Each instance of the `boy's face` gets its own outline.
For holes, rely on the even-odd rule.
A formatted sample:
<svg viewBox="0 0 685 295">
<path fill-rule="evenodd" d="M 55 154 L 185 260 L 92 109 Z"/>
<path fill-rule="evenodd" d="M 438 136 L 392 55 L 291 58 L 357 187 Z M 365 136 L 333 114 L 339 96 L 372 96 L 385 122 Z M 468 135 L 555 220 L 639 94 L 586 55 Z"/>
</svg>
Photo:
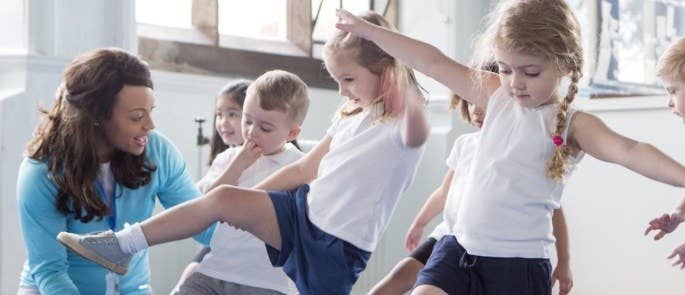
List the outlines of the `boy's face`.
<svg viewBox="0 0 685 295">
<path fill-rule="evenodd" d="M 268 155 L 280 152 L 286 142 L 295 139 L 299 132 L 299 126 L 290 119 L 285 112 L 278 110 L 264 110 L 260 105 L 259 98 L 255 95 L 248 94 L 244 103 L 242 121 L 242 131 L 245 141 L 252 141 L 262 150 L 263 154 Z"/>
<path fill-rule="evenodd" d="M 662 78 L 664 86 L 668 94 L 668 106 L 672 109 L 673 113 L 677 115 L 682 118 L 685 124 L 685 83 L 682 79 L 678 79 L 675 75 L 670 75 Z"/>
</svg>

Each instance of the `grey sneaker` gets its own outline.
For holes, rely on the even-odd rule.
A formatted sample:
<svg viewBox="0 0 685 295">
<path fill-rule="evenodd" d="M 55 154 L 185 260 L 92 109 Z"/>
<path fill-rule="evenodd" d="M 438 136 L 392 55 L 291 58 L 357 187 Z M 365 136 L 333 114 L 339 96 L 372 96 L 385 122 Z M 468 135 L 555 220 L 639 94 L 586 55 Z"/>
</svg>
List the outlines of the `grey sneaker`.
<svg viewBox="0 0 685 295">
<path fill-rule="evenodd" d="M 127 271 L 132 255 L 124 253 L 121 249 L 117 238 L 111 230 L 93 233 L 85 235 L 81 235 L 65 232 L 59 232 L 57 238 L 62 244 L 81 256 L 87 259 L 97 263 L 110 270 L 120 275 L 124 275 Z"/>
</svg>

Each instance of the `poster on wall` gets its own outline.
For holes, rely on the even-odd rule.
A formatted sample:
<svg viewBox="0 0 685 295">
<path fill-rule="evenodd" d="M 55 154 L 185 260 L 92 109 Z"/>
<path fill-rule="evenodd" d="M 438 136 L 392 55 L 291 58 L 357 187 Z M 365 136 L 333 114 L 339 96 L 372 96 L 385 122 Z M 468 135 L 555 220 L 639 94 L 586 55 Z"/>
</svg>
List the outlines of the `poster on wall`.
<svg viewBox="0 0 685 295">
<path fill-rule="evenodd" d="M 679 0 L 567 0 L 576 12 L 583 31 L 586 58 L 593 62 L 586 63 L 592 66 L 584 72 L 590 77 L 582 92 L 586 97 L 614 97 L 651 95 L 664 93 L 654 72 L 659 57 L 672 42 L 685 35 L 685 1 Z M 595 39 L 591 43 L 588 38 Z"/>
</svg>

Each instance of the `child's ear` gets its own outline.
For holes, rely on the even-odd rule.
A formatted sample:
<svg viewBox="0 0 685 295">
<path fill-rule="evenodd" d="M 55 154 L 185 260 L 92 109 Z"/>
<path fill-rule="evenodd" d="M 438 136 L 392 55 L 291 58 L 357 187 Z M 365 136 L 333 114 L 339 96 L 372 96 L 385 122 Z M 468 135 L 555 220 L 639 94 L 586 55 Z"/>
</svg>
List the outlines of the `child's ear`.
<svg viewBox="0 0 685 295">
<path fill-rule="evenodd" d="M 296 139 L 299 135 L 301 131 L 301 130 L 300 126 L 296 126 L 292 128 L 291 128 L 288 133 L 287 136 L 287 140 L 288 142 Z"/>
</svg>

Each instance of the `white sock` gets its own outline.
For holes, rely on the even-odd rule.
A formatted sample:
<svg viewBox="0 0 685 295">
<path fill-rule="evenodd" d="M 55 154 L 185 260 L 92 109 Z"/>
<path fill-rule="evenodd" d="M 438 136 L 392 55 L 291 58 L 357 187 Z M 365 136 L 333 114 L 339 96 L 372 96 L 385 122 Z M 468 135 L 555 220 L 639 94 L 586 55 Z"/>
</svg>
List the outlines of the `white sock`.
<svg viewBox="0 0 685 295">
<path fill-rule="evenodd" d="M 149 247 L 141 227 L 139 223 L 131 225 L 125 224 L 123 229 L 115 233 L 115 235 L 118 239 L 121 250 L 125 253 L 130 254 L 134 254 Z"/>
</svg>

